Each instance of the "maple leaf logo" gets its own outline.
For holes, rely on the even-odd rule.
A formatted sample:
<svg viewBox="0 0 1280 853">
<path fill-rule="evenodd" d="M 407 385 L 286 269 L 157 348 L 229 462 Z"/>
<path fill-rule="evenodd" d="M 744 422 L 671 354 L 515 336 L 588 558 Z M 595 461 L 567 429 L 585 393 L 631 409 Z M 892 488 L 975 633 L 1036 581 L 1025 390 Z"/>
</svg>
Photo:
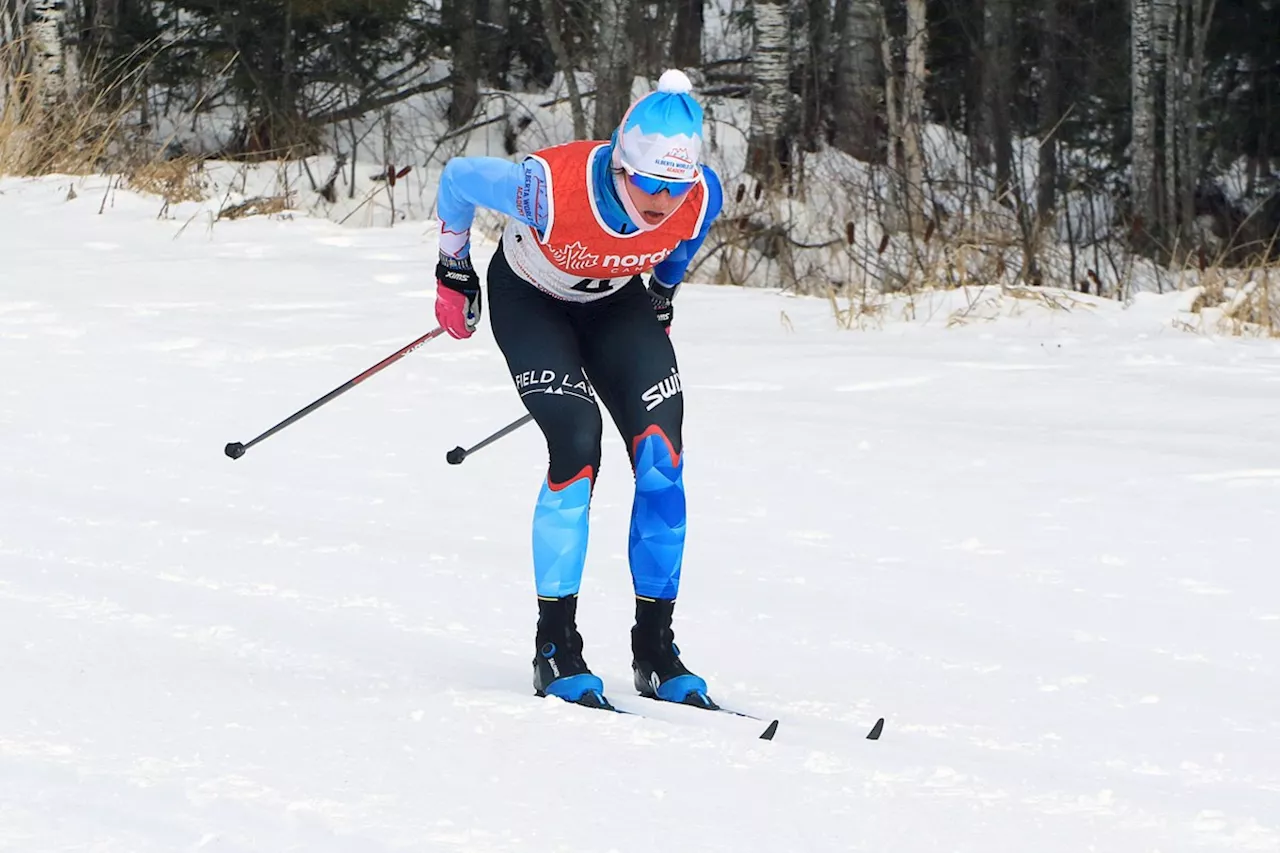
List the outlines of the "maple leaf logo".
<svg viewBox="0 0 1280 853">
<path fill-rule="evenodd" d="M 552 259 L 559 268 L 568 271 L 587 269 L 596 266 L 599 262 L 599 255 L 589 251 L 587 247 L 578 240 L 571 244 L 551 247 L 550 252 Z"/>
</svg>

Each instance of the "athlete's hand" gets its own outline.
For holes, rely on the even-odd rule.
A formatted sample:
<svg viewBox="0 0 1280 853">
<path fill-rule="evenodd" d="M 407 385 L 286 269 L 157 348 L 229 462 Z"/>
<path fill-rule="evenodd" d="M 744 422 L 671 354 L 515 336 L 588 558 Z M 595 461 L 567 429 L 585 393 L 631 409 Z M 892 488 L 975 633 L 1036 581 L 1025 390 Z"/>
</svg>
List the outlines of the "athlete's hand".
<svg viewBox="0 0 1280 853">
<path fill-rule="evenodd" d="M 437 289 L 435 312 L 438 323 L 455 339 L 469 338 L 477 327 L 480 317 L 482 303 L 479 278 L 472 265 L 469 257 L 455 258 L 442 253 L 436 266 Z"/>
<path fill-rule="evenodd" d="M 662 325 L 666 333 L 670 336 L 670 329 L 673 317 L 673 299 L 679 286 L 672 287 L 665 285 L 650 275 L 648 288 L 651 302 L 657 318 Z"/>
</svg>

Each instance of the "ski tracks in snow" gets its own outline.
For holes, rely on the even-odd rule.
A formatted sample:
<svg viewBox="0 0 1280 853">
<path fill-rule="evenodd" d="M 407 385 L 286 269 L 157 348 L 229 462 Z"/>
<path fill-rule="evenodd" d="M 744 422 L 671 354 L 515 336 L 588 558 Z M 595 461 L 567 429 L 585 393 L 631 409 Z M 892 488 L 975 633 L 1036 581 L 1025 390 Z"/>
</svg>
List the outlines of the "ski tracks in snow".
<svg viewBox="0 0 1280 853">
<path fill-rule="evenodd" d="M 597 713 L 529 695 L 531 599 L 526 525 L 544 461 L 536 429 L 518 431 L 459 469 L 444 464 L 443 451 L 512 421 L 521 411 L 487 329 L 470 342 L 439 341 L 233 464 L 220 453 L 386 356 L 430 327 L 432 247 L 404 229 L 356 231 L 310 221 L 249 220 L 184 231 L 124 193 L 106 216 L 31 182 L 7 183 L 0 232 L 13 273 L 0 306 L 0 361 L 13 368 L 0 389 L 0 821 L 0 851 L 183 851 L 641 851 L 686 846 L 701 851 L 1153 851 L 1280 848 L 1277 580 L 1275 394 L 1280 362 L 1265 345 L 1166 335 L 1111 306 L 1038 325 L 1027 317 L 946 331 L 835 332 L 825 302 L 691 285 L 675 328 L 689 418 L 685 438 L 691 523 L 677 638 L 720 702 L 782 723 L 776 741 L 759 742 L 757 721 L 661 706 L 631 696 L 626 638 L 631 598 L 624 554 L 631 485 L 618 439 L 607 436 L 581 614 L 592 662 L 618 703 L 647 717 Z M 81 242 L 57 244 L 60 275 L 51 280 L 46 236 L 73 227 Z M 880 741 L 864 739 L 877 716 L 889 720 Z"/>
</svg>

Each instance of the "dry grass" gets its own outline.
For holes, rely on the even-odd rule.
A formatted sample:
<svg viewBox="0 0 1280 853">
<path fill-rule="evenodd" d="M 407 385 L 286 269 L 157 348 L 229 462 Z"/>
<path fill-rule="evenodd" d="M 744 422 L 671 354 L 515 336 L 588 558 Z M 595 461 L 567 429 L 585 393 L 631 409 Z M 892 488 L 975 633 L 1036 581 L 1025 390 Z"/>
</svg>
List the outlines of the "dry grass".
<svg viewBox="0 0 1280 853">
<path fill-rule="evenodd" d="M 118 186 L 155 195 L 163 199 L 165 209 L 172 204 L 205 198 L 207 186 L 199 159 L 190 157 L 169 158 L 164 155 L 164 148 L 144 139 L 135 128 L 138 106 L 131 93 L 145 69 L 126 62 L 120 66 L 130 70 L 113 75 L 110 70 L 95 77 L 104 81 L 49 108 L 38 101 L 31 75 L 18 74 L 9 80 L 9 96 L 0 107 L 0 175 L 22 176 L 114 174 L 118 177 Z M 18 45 L 0 46 L 0 70 L 18 68 Z M 86 79 L 94 79 L 95 74 L 86 71 Z"/>
<path fill-rule="evenodd" d="M 949 326 L 991 321 L 1000 316 L 1017 316 L 1029 310 L 1068 312 L 1093 309 L 1089 295 L 1128 303 L 1137 291 L 1185 292 L 1192 320 L 1176 323 L 1181 328 L 1210 334 L 1280 337 L 1280 261 L 1275 261 L 1277 244 L 1256 246 L 1255 260 L 1234 266 L 1227 257 L 1183 256 L 1181 270 L 1155 265 L 1127 249 L 1122 240 L 1102 240 L 1082 247 L 1056 242 L 1042 225 L 1021 223 L 1015 211 L 994 208 L 963 217 L 951 214 L 927 222 L 920 233 L 889 232 L 872 206 L 849 222 L 812 221 L 795 217 L 785 198 L 759 193 L 749 198 L 740 184 L 736 196 L 727 198 L 729 215 L 713 229 L 713 238 L 700 263 L 713 256 L 719 261 L 709 278 L 724 284 L 773 286 L 792 292 L 826 297 L 839 329 L 881 328 L 889 321 L 943 321 Z M 801 233 L 802 227 L 817 232 L 817 237 Z"/>
<path fill-rule="evenodd" d="M 1280 260 L 1276 260 L 1278 233 L 1268 243 L 1258 245 L 1254 254 L 1246 264 L 1230 266 L 1225 263 L 1225 256 L 1221 254 L 1211 260 L 1202 252 L 1187 255 L 1176 275 L 1176 288 L 1188 294 L 1186 311 L 1196 316 L 1196 322 L 1182 322 L 1181 326 L 1190 331 L 1243 336 L 1280 337 Z"/>
<path fill-rule="evenodd" d="M 219 212 L 216 218 L 220 220 L 235 220 L 250 216 L 267 216 L 284 212 L 291 208 L 291 199 L 289 195 L 276 195 L 256 197 L 237 204 L 225 206 Z"/>
<path fill-rule="evenodd" d="M 48 110 L 36 102 L 28 77 L 18 77 L 13 88 L 14 96 L 5 103 L 0 118 L 0 173 L 23 176 L 38 176 L 52 174 L 84 175 L 100 171 L 124 136 L 124 124 L 131 111 L 127 106 L 108 108 L 108 91 L 91 97 L 78 98 Z"/>
<path fill-rule="evenodd" d="M 1181 321 L 1180 326 L 1188 331 L 1239 336 L 1280 338 L 1280 262 L 1262 262 L 1243 268 L 1210 268 L 1198 273 L 1199 282 L 1186 290 L 1189 296 L 1188 313 L 1195 316 L 1195 321 Z"/>
<path fill-rule="evenodd" d="M 34 112 L 23 115 L 20 107 L 10 107 L 0 117 L 0 175 L 35 177 L 50 175 L 118 174 L 121 188 L 156 195 L 167 205 L 207 198 L 207 184 L 200 159 L 195 157 L 167 157 L 153 145 L 139 140 L 131 133 L 127 123 L 131 110 L 127 106 L 105 111 L 99 104 L 67 104 L 51 113 Z"/>
<path fill-rule="evenodd" d="M 192 201 L 200 201 L 208 197 L 209 183 L 204 173 L 202 160 L 194 157 L 180 157 L 164 160 L 152 160 L 127 169 L 123 175 L 122 187 L 136 192 L 158 196 L 164 200 L 166 206 Z"/>
<path fill-rule="evenodd" d="M 843 245 L 827 249 L 831 253 L 823 271 L 843 276 L 844 284 L 826 289 L 838 325 L 842 328 L 863 328 L 881 325 L 890 314 L 907 321 L 920 319 L 922 313 L 932 316 L 943 301 L 934 297 L 943 292 L 963 293 L 966 305 L 948 315 L 947 326 L 963 324 L 999 313 L 998 304 L 1009 298 L 1030 301 L 1055 310 L 1068 310 L 1067 287 L 1045 281 L 1038 264 L 1028 262 L 1025 241 L 987 228 L 979 230 L 953 223 L 946 229 L 929 220 L 920 235 L 892 234 L 880 229 L 871 233 L 847 222 Z M 1062 290 L 1050 290 L 1054 285 L 1063 286 Z"/>
</svg>

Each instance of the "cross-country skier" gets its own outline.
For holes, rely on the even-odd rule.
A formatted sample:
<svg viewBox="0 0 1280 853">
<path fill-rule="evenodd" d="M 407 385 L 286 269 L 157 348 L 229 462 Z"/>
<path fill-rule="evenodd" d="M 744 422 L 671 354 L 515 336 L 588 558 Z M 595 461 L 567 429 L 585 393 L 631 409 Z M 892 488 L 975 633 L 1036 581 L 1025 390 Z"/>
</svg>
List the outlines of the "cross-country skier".
<svg viewBox="0 0 1280 853">
<path fill-rule="evenodd" d="M 469 231 L 478 205 L 510 217 L 487 273 L 490 325 L 523 402 L 546 437 L 550 466 L 534 507 L 532 556 L 538 604 L 533 680 L 536 693 L 607 708 L 602 681 L 587 666 L 574 615 L 587 551 L 589 506 L 601 459 L 602 418 L 595 399 L 602 401 L 628 448 L 636 485 L 629 536 L 629 560 L 636 600 L 635 624 L 631 632 L 635 686 L 645 696 L 712 707 L 705 681 L 685 668 L 673 640 L 672 617 L 680 580 L 686 523 L 682 454 L 683 393 L 670 336 L 672 304 L 690 262 L 723 204 L 717 175 L 700 161 L 704 116 L 684 72 L 668 70 L 656 89 L 631 105 L 610 140 L 573 142 L 539 150 L 517 163 L 491 157 L 457 157 L 445 164 L 437 201 L 441 227 L 435 312 L 439 323 L 455 338 L 467 338 L 477 329 L 482 303 L 479 278 L 469 256 Z"/>
</svg>

